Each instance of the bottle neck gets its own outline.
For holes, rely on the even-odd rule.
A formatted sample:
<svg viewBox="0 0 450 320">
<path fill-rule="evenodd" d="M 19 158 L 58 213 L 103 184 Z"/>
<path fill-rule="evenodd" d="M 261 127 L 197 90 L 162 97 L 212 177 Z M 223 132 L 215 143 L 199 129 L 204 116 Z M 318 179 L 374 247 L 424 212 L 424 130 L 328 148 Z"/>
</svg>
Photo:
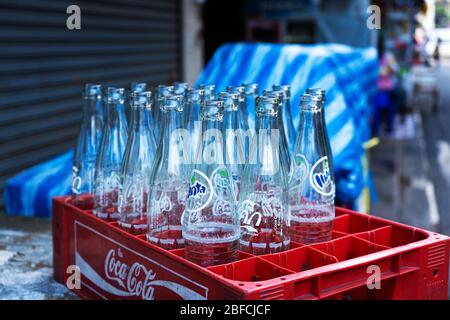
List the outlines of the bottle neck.
<svg viewBox="0 0 450 320">
<path fill-rule="evenodd" d="M 235 110 L 229 109 L 224 111 L 224 115 L 223 128 L 225 130 L 234 130 L 238 128 L 238 110 Z"/>
<path fill-rule="evenodd" d="M 83 116 L 87 117 L 98 116 L 102 117 L 102 103 L 101 98 L 93 97 L 87 97 L 84 99 Z"/>
<path fill-rule="evenodd" d="M 162 117 L 163 121 L 162 130 L 162 144 L 166 147 L 169 143 L 170 145 L 171 135 L 178 129 L 179 129 L 183 128 L 182 121 L 182 113 L 174 110 L 169 110 L 167 111 L 162 111 Z"/>
<path fill-rule="evenodd" d="M 149 128 L 150 122 L 150 114 L 151 110 L 150 108 L 140 107 L 132 107 L 131 110 L 131 126 L 134 128 Z"/>
<path fill-rule="evenodd" d="M 126 124 L 126 120 L 125 107 L 123 103 L 108 103 L 107 106 L 107 112 L 106 117 L 107 117 L 106 121 L 106 125 L 110 127 L 118 127 Z"/>
<path fill-rule="evenodd" d="M 256 128 L 258 132 L 264 130 L 269 131 L 272 129 L 279 129 L 278 120 L 281 117 L 277 117 L 272 115 L 266 115 L 262 114 L 257 116 L 257 119 Z"/>
<path fill-rule="evenodd" d="M 187 109 L 189 110 L 189 113 L 187 121 L 188 123 L 198 121 L 202 121 L 200 120 L 201 106 L 201 102 L 200 100 L 197 100 L 193 101 L 188 101 L 189 105 Z"/>
</svg>

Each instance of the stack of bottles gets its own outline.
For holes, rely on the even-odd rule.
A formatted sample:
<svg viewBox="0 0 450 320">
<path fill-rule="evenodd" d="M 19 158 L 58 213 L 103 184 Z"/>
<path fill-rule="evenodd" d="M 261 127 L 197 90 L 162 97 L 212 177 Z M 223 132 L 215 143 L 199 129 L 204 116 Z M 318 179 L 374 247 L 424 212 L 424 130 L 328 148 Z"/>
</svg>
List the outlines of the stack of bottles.
<svg viewBox="0 0 450 320">
<path fill-rule="evenodd" d="M 91 209 L 95 216 L 106 221 L 117 221 L 121 228 L 134 235 L 146 234 L 148 242 L 168 250 L 185 248 L 185 258 L 204 267 L 236 261 L 239 250 L 258 255 L 280 252 L 289 249 L 292 241 L 307 244 L 330 240 L 334 215 L 335 186 L 330 145 L 324 119 L 325 90 L 309 88 L 300 100 L 300 127 L 295 131 L 290 111 L 290 86 L 276 85 L 260 94 L 257 83 L 227 87 L 225 92 L 216 92 L 215 85 L 207 84 L 192 88 L 186 83 L 179 82 L 169 86 L 159 85 L 154 95 L 144 83 L 133 83 L 127 93 L 124 88 L 109 87 L 103 92 L 99 84 L 86 84 L 83 93 L 84 106 L 73 166 L 72 203 L 82 209 Z"/>
</svg>

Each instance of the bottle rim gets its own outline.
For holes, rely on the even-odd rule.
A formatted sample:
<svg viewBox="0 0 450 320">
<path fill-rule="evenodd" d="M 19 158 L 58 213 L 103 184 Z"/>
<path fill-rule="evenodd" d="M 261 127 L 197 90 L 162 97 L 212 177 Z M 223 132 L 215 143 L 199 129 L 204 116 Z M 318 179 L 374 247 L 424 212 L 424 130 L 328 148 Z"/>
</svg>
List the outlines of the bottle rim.
<svg viewBox="0 0 450 320">
<path fill-rule="evenodd" d="M 94 98 L 101 99 L 102 93 L 102 88 L 101 84 L 87 83 L 84 87 L 82 91 L 82 97 L 85 99 L 92 99 Z"/>
<path fill-rule="evenodd" d="M 160 107 L 161 111 L 164 112 L 183 112 L 184 106 L 184 95 L 170 94 L 169 95 L 163 96 L 161 100 Z"/>
<path fill-rule="evenodd" d="M 143 91 L 139 92 L 135 91 L 130 94 L 131 102 L 131 107 L 136 108 L 142 107 L 143 108 L 151 108 L 152 106 L 152 92 L 150 91 Z"/>
<path fill-rule="evenodd" d="M 107 103 L 116 103 L 123 104 L 125 100 L 125 90 L 124 88 L 112 87 L 108 87 L 107 90 Z"/>
<path fill-rule="evenodd" d="M 285 97 L 286 98 L 290 98 L 291 94 L 291 86 L 289 85 L 283 85 L 275 84 L 277 85 L 273 85 L 272 88 L 273 91 L 282 91 Z"/>
<path fill-rule="evenodd" d="M 306 93 L 301 96 L 300 101 L 300 109 L 303 110 L 310 110 L 319 111 L 323 109 L 323 105 L 321 96 L 317 94 L 310 94 Z"/>
<path fill-rule="evenodd" d="M 263 116 L 261 115 L 276 117 L 278 116 L 279 100 L 279 98 L 272 96 L 262 95 L 264 96 L 258 96 L 256 102 L 256 114 L 259 116 Z"/>
<path fill-rule="evenodd" d="M 238 109 L 239 95 L 238 93 L 223 92 L 219 93 L 218 98 L 218 99 L 223 102 L 223 107 L 225 111 L 237 111 Z"/>
<path fill-rule="evenodd" d="M 223 121 L 223 119 L 224 101 L 218 100 L 207 100 L 206 102 L 205 100 L 201 113 L 201 120 L 219 121 Z"/>
</svg>

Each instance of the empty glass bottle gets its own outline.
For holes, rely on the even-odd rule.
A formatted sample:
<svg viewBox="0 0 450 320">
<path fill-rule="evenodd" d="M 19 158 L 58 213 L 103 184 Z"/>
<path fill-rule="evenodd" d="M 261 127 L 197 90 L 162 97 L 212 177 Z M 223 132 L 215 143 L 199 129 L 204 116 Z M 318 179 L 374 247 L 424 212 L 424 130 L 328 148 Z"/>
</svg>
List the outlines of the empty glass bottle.
<svg viewBox="0 0 450 320">
<path fill-rule="evenodd" d="M 258 84 L 254 83 L 250 84 L 246 84 L 245 87 L 245 104 L 244 113 L 247 119 L 247 122 L 250 129 L 255 130 L 256 128 L 256 99 L 259 94 L 259 88 Z"/>
<path fill-rule="evenodd" d="M 256 116 L 257 144 L 252 145 L 250 151 L 251 158 L 244 168 L 241 184 L 239 214 L 240 212 L 241 230 L 240 250 L 257 255 L 266 254 L 283 251 L 289 249 L 290 239 L 286 229 L 289 223 L 289 208 L 287 188 L 288 170 L 288 165 L 283 157 L 280 157 L 281 133 L 278 127 L 279 100 L 273 97 L 261 96 L 257 98 Z"/>
<path fill-rule="evenodd" d="M 95 170 L 95 164 L 98 151 L 100 145 L 103 122 L 102 97 L 101 90 L 101 86 L 97 84 L 86 84 L 82 94 L 83 98 L 82 117 L 77 140 L 77 144 L 74 155 L 72 171 L 72 203 L 79 208 L 86 210 L 93 208 L 93 194 Z"/>
<path fill-rule="evenodd" d="M 289 190 L 291 213 L 290 235 L 292 240 L 306 244 L 331 240 L 332 235 L 332 226 L 335 214 L 334 202 L 335 190 L 334 175 L 330 160 L 331 156 L 324 118 L 324 109 L 320 95 L 304 94 L 301 99 L 300 114 L 300 123 L 290 175 Z"/>
<path fill-rule="evenodd" d="M 291 93 L 290 86 L 286 85 L 274 85 L 273 88 L 274 91 L 283 91 L 283 99 L 282 103 L 281 116 L 283 125 L 284 133 L 286 137 L 286 141 L 288 148 L 290 157 L 294 151 L 296 135 L 296 131 L 293 124 L 293 120 L 291 112 L 291 106 L 290 101 Z"/>
<path fill-rule="evenodd" d="M 223 101 L 214 101 L 210 100 L 205 102 L 202 112 L 202 121 L 203 141 L 201 150 L 197 156 L 201 159 L 195 167 L 190 178 L 190 186 L 182 221 L 183 229 L 183 237 L 186 241 L 185 248 L 185 257 L 191 261 L 202 266 L 208 266 L 232 262 L 238 258 L 238 243 L 240 234 L 239 223 L 232 180 L 224 161 L 224 149 L 222 136 L 223 106 Z"/>
<path fill-rule="evenodd" d="M 193 164 L 195 163 L 197 153 L 202 140 L 201 117 L 201 113 L 202 105 L 204 102 L 204 89 L 189 89 L 187 95 L 187 107 L 186 128 L 188 132 L 189 136 L 189 143 L 184 146 L 189 154 L 190 163 Z"/>
<path fill-rule="evenodd" d="M 184 247 L 184 241 L 181 230 L 181 216 L 184 210 L 188 187 L 189 175 L 186 165 L 189 160 L 188 155 L 183 152 L 184 148 L 183 143 L 185 139 L 182 118 L 184 97 L 180 95 L 167 95 L 160 100 L 160 104 L 162 119 L 162 132 L 161 141 L 158 147 L 150 179 L 150 194 L 148 204 L 148 223 L 147 240 L 152 243 L 168 250 L 173 249 Z"/>
<path fill-rule="evenodd" d="M 120 217 L 119 226 L 125 230 L 133 234 L 145 234 L 147 230 L 147 211 L 148 197 L 150 186 L 151 167 L 153 163 L 156 152 L 156 144 L 150 128 L 150 119 L 152 103 L 152 95 L 150 91 L 135 92 L 131 92 L 131 118 L 129 131 L 121 169 L 121 184 L 119 203 L 119 209 Z"/>
<path fill-rule="evenodd" d="M 223 101 L 224 108 L 223 115 L 223 130 L 225 146 L 225 158 L 226 164 L 231 174 L 235 189 L 236 195 L 238 198 L 242 172 L 246 161 L 245 154 L 245 142 L 244 138 L 245 133 L 239 126 L 239 118 L 238 114 L 239 100 L 240 94 L 224 92 L 219 94 L 219 100 Z"/>
<path fill-rule="evenodd" d="M 127 139 L 127 123 L 124 104 L 125 92 L 124 88 L 117 88 L 109 87 L 107 91 L 106 118 L 103 130 L 101 143 L 96 161 L 94 189 L 94 208 L 93 213 L 100 218 L 109 221 L 113 221 L 119 219 L 118 202 L 118 198 L 120 186 L 120 173 L 122 161 Z"/>
</svg>

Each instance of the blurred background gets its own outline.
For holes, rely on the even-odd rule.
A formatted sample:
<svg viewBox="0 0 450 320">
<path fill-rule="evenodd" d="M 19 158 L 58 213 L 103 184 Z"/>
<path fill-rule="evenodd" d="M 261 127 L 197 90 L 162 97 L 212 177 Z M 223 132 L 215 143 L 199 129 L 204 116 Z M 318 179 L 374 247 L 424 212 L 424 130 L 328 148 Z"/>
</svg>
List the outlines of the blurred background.
<svg viewBox="0 0 450 320">
<path fill-rule="evenodd" d="M 111 0 L 73 1 L 32 0 L 14 1 L 0 0 L 0 284 L 33 283 L 31 287 L 12 290 L 0 288 L 0 293 L 10 297 L 72 297 L 65 289 L 51 283 L 51 252 L 41 248 L 51 248 L 50 220 L 32 218 L 51 216 L 51 196 L 69 194 L 71 161 L 81 115 L 81 90 L 84 83 L 94 82 L 129 87 L 132 81 L 147 82 L 151 88 L 176 81 L 218 83 L 219 87 L 244 81 L 262 83 L 262 89 L 271 82 L 285 82 L 293 87 L 292 113 L 296 124 L 298 113 L 298 97 L 308 86 L 321 85 L 330 92 L 327 110 L 333 153 L 336 158 L 338 205 L 450 235 L 450 130 L 447 123 L 450 116 L 450 0 L 257 0 L 235 1 L 189 0 Z M 81 29 L 70 30 L 65 23 L 71 14 L 66 11 L 71 4 L 80 7 Z M 19 269 L 34 273 L 22 279 L 11 277 Z M 342 149 L 338 146 L 343 139 L 350 141 Z M 227 75 L 224 68 L 235 76 Z"/>
</svg>

